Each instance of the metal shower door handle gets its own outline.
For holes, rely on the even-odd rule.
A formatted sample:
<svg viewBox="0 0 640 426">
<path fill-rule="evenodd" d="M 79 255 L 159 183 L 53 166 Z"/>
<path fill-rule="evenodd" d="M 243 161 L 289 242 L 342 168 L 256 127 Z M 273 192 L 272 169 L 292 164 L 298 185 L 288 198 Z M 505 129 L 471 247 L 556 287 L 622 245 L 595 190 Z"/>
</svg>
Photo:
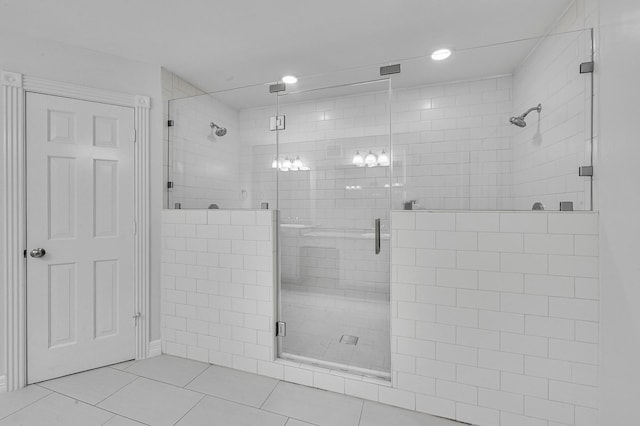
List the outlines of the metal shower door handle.
<svg viewBox="0 0 640 426">
<path fill-rule="evenodd" d="M 377 255 L 380 253 L 381 249 L 381 219 L 379 218 L 375 220 L 375 254 Z"/>
<path fill-rule="evenodd" d="M 46 253 L 46 250 L 43 248 L 37 248 L 30 251 L 30 256 L 34 258 L 39 258 L 43 257 Z"/>
</svg>

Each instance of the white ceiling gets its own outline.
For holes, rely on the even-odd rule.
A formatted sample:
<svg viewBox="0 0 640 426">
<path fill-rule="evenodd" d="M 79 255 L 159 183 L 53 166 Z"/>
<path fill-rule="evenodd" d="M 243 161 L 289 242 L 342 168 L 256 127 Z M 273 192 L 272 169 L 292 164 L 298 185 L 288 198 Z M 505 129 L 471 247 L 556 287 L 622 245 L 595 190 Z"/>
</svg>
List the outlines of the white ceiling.
<svg viewBox="0 0 640 426">
<path fill-rule="evenodd" d="M 204 90 L 210 91 L 279 79 L 283 74 L 308 75 L 424 55 L 442 46 L 461 49 L 542 35 L 567 7 L 572 0 L 201 0 L 0 0 L 0 27 L 25 34 L 164 66 Z M 524 43 L 517 53 L 497 53 L 476 67 L 467 64 L 458 67 L 456 77 L 463 78 L 472 74 L 506 71 L 526 54 L 531 45 Z M 441 69 L 443 75 L 451 74 Z"/>
</svg>

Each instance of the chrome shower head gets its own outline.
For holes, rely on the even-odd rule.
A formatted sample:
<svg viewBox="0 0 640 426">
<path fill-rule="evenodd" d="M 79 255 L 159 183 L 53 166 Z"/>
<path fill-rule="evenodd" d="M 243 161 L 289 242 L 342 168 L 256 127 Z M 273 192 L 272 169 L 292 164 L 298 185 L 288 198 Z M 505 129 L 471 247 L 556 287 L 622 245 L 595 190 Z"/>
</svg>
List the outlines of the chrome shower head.
<svg viewBox="0 0 640 426">
<path fill-rule="evenodd" d="M 510 119 L 510 123 L 519 127 L 523 128 L 527 126 L 527 124 L 523 117 L 511 117 Z"/>
<path fill-rule="evenodd" d="M 536 111 L 540 114 L 542 110 L 542 106 L 543 105 L 539 104 L 535 107 L 531 108 L 525 112 L 525 113 L 518 117 L 511 117 L 509 121 L 510 121 L 510 123 L 519 127 L 523 128 L 527 126 L 525 119 L 531 112 Z"/>
<path fill-rule="evenodd" d="M 215 132 L 215 135 L 219 137 L 222 137 L 226 135 L 227 133 L 227 129 L 219 126 L 212 122 L 211 121 L 210 126 L 213 132 Z"/>
</svg>

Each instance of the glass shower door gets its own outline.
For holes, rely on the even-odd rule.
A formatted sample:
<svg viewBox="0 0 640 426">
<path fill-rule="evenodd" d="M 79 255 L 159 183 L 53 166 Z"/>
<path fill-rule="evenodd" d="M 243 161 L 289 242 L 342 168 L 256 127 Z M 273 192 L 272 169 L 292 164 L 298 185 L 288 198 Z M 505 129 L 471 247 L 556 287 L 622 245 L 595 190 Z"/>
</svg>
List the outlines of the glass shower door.
<svg viewBox="0 0 640 426">
<path fill-rule="evenodd" d="M 369 82 L 318 88 L 312 83 L 302 81 L 278 95 L 278 115 L 284 116 L 285 129 L 278 131 L 278 156 L 273 160 L 278 169 L 279 246 L 280 268 L 279 319 L 286 324 L 286 336 L 279 338 L 279 356 L 285 358 L 387 378 L 390 368 L 390 231 L 390 178 L 391 172 L 389 90 L 388 79 Z"/>
</svg>

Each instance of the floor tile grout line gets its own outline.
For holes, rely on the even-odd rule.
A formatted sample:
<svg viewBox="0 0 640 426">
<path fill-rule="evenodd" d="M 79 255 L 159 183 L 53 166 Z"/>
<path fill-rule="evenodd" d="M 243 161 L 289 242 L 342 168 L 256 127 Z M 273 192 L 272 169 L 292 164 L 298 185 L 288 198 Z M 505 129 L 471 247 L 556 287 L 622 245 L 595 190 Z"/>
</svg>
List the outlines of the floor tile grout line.
<svg viewBox="0 0 640 426">
<path fill-rule="evenodd" d="M 135 373 L 128 372 L 131 374 L 135 375 L 139 378 L 147 379 L 158 383 L 169 385 L 176 388 L 190 391 L 203 394 L 201 393 L 203 392 L 196 391 L 192 389 L 188 389 L 180 385 L 175 384 L 151 377 L 146 376 Z"/>
<path fill-rule="evenodd" d="M 36 386 L 47 391 L 49 391 L 49 393 L 35 400 L 23 407 L 6 415 L 6 416 L 0 418 L 0 420 L 3 420 L 23 410 L 41 400 L 56 392 L 54 392 L 37 384 L 32 385 Z"/>
<path fill-rule="evenodd" d="M 124 369 L 120 370 L 123 371 L 128 370 L 128 369 L 136 364 L 139 360 L 134 359 L 132 363 L 124 368 Z M 124 361 L 127 362 L 129 361 Z M 116 367 L 111 367 L 114 368 Z"/>
<path fill-rule="evenodd" d="M 263 408 L 265 403 L 271 397 L 277 386 L 285 382 L 276 378 L 276 384 L 259 408 L 248 404 L 194 390 L 182 388 L 178 385 L 176 385 L 151 378 L 142 376 L 132 373 L 126 373 L 137 378 L 124 385 L 96 404 L 92 404 L 78 399 L 72 396 L 50 389 L 38 384 L 32 385 L 43 389 L 49 393 L 33 401 L 24 407 L 6 415 L 3 419 L 25 409 L 43 399 L 55 394 L 79 401 L 88 406 L 92 406 L 107 413 L 114 414 L 106 421 L 108 422 L 116 416 L 118 416 L 145 424 L 146 423 L 140 421 L 98 406 L 102 402 L 120 391 L 140 379 L 145 379 L 170 386 L 174 388 L 186 390 L 201 395 L 200 399 L 177 421 L 180 421 L 207 396 L 251 409 L 258 410 L 273 414 L 288 419 L 293 419 L 305 422 L 307 421 L 288 416 L 285 414 L 271 411 Z M 358 424 L 361 424 L 364 409 L 364 405 L 367 401 L 360 399 L 361 404 L 361 409 Z M 205 372 L 208 368 L 198 375 L 198 376 Z"/>
<path fill-rule="evenodd" d="M 364 409 L 364 406 L 366 402 L 365 400 L 362 400 L 362 403 L 361 410 L 358 422 L 358 426 L 360 426 L 361 425 L 362 417 Z"/>
<path fill-rule="evenodd" d="M 176 425 L 186 416 L 199 404 L 205 399 L 207 395 L 205 394 L 203 394 L 201 398 L 183 415 L 174 423 L 173 424 L 174 426 Z"/>
<path fill-rule="evenodd" d="M 134 374 L 128 373 L 124 373 L 134 377 L 131 381 L 121 386 L 115 391 L 110 394 L 106 397 L 102 399 L 95 403 L 88 402 L 78 398 L 72 395 L 69 395 L 57 389 L 53 389 L 45 386 L 41 383 L 46 383 L 50 381 L 48 381 L 42 382 L 37 384 L 38 386 L 58 394 L 71 398 L 75 400 L 80 401 L 86 404 L 92 405 L 97 407 L 98 405 L 125 387 L 137 380 L 140 376 Z M 117 371 L 124 372 L 123 370 L 116 369 Z M 108 368 L 111 366 L 101 367 L 102 368 Z M 74 374 L 82 374 L 82 372 Z M 65 377 L 69 377 L 73 375 L 68 376 L 62 376 Z M 87 371 L 93 371 L 92 369 Z M 57 379 L 51 379 L 52 381 Z M 93 370 L 98 370 L 97 368 Z"/>
<path fill-rule="evenodd" d="M 261 408 L 250 405 L 246 403 L 242 402 L 203 392 L 192 389 L 187 389 L 174 384 L 169 383 L 165 382 L 155 379 L 143 376 L 139 376 L 139 379 L 144 379 L 152 381 L 161 384 L 167 385 L 177 389 L 183 390 L 195 393 L 203 396 L 207 396 L 213 398 L 240 405 L 244 407 L 261 410 Z M 282 416 L 288 417 L 280 413 L 272 412 L 267 410 L 263 410 L 263 411 Z"/>
<path fill-rule="evenodd" d="M 73 400 L 106 412 L 114 415 L 108 420 L 103 425 L 112 420 L 116 416 L 118 416 L 149 426 L 148 424 L 138 420 L 134 419 L 122 414 L 114 412 L 105 408 L 100 407 L 96 404 L 91 404 L 87 402 L 83 401 L 71 396 L 64 394 L 60 392 L 51 390 L 51 393 L 63 396 Z M 133 383 L 136 379 L 129 383 L 129 384 Z M 128 384 L 124 386 L 126 387 L 128 385 Z"/>
<path fill-rule="evenodd" d="M 146 379 L 161 384 L 167 385 L 177 389 L 181 389 L 202 395 L 201 399 L 188 411 L 190 411 L 207 396 L 242 406 L 287 418 L 293 418 L 297 420 L 309 423 L 305 420 L 298 419 L 285 414 L 264 409 L 263 407 L 266 402 L 273 393 L 280 383 L 289 383 L 298 386 L 303 386 L 310 389 L 314 389 L 331 393 L 334 393 L 335 395 L 354 398 L 345 394 L 341 394 L 326 390 L 291 382 L 286 382 L 282 380 L 276 379 L 276 384 L 260 407 L 253 406 L 246 403 L 191 389 L 185 387 L 211 367 L 214 366 L 222 367 L 215 364 L 210 364 L 206 368 L 183 387 L 172 383 L 164 382 L 164 381 L 130 372 L 126 373 L 136 376 L 136 379 L 128 383 L 98 403 L 99 404 L 128 386 L 140 379 Z M 83 403 L 90 405 L 107 412 L 127 418 L 134 421 L 140 422 L 139 420 L 133 419 L 111 411 L 104 408 L 81 401 Z M 36 384 L 38 386 L 53 393 L 57 393 L 64 396 L 74 399 L 73 397 L 66 395 L 60 393 Z M 364 404 L 364 400 L 358 398 L 362 404 Z M 361 416 L 362 414 L 363 406 L 361 409 Z M 255 373 L 247 373 L 251 375 Z M 111 368 L 109 365 L 107 368 Z"/>
<path fill-rule="evenodd" d="M 261 408 L 264 403 L 259 407 L 254 406 L 246 403 L 211 394 L 193 389 L 180 386 L 172 383 L 168 383 L 160 380 L 145 376 L 141 376 L 134 373 L 130 373 L 138 376 L 138 378 L 145 379 L 153 381 L 157 383 L 164 384 L 175 388 L 197 393 L 201 395 L 219 399 L 225 401 L 241 405 L 245 407 L 252 408 L 258 410 L 262 410 L 269 413 L 279 415 L 285 417 L 289 417 L 285 415 L 280 413 L 274 412 Z M 284 382 L 281 380 L 273 379 L 277 381 L 276 385 L 267 397 L 268 398 L 275 389 L 279 383 Z M 215 364 L 210 364 L 209 366 L 213 366 L 222 367 Z M 134 382 L 135 380 L 124 386 L 123 388 Z M 207 368 L 200 374 L 205 373 L 203 372 L 210 368 L 208 367 Z M 192 382 L 195 378 L 189 382 L 186 386 Z M 253 374 L 252 372 L 247 374 Z M 263 377 L 258 375 L 256 375 L 256 376 Z"/>
<path fill-rule="evenodd" d="M 135 419 L 122 414 L 116 413 L 113 412 L 100 407 L 94 406 L 95 407 L 104 411 L 114 414 L 114 416 L 110 418 L 107 422 L 103 423 L 103 426 L 110 421 L 114 419 L 112 418 L 119 417 L 125 418 L 127 419 L 146 426 L 152 426 L 147 423 Z"/>
<path fill-rule="evenodd" d="M 203 374 L 213 366 L 213 364 L 208 364 L 210 365 L 206 367 L 199 373 L 194 377 L 187 383 L 182 387 L 185 389 L 190 390 L 192 390 L 186 387 L 190 385 L 190 384 Z"/>
<path fill-rule="evenodd" d="M 303 420 L 296 417 L 287 416 L 287 423 L 285 423 L 285 426 L 288 422 L 288 421 L 292 419 L 303 423 L 308 423 L 309 425 L 316 426 L 320 426 L 319 424 L 313 423 L 309 421 Z"/>
<path fill-rule="evenodd" d="M 113 414 L 108 420 L 101 424 L 101 426 L 104 426 L 105 425 L 112 420 L 117 416 L 117 414 Z"/>
<path fill-rule="evenodd" d="M 281 380 L 275 379 L 277 380 L 273 388 L 266 397 L 258 409 L 262 409 L 267 401 L 273 393 L 279 384 L 280 384 Z"/>
<path fill-rule="evenodd" d="M 108 413 L 113 414 L 107 421 L 108 422 L 116 416 L 124 417 L 130 420 L 138 422 L 148 426 L 150 426 L 145 423 L 111 411 L 98 406 L 78 399 L 73 397 L 50 389 L 43 386 L 39 384 L 33 384 L 32 386 L 36 386 L 45 390 L 50 392 L 49 393 L 25 406 L 20 409 L 15 411 L 4 417 L 0 418 L 1 421 L 19 412 L 48 397 L 53 395 L 57 395 L 74 400 L 75 401 Z"/>
<path fill-rule="evenodd" d="M 134 379 L 120 387 L 118 389 L 111 393 L 106 397 L 101 400 L 95 404 L 94 405 L 96 406 L 117 393 L 118 392 L 126 387 L 131 384 L 138 380 L 140 377 L 136 375 Z"/>
</svg>

